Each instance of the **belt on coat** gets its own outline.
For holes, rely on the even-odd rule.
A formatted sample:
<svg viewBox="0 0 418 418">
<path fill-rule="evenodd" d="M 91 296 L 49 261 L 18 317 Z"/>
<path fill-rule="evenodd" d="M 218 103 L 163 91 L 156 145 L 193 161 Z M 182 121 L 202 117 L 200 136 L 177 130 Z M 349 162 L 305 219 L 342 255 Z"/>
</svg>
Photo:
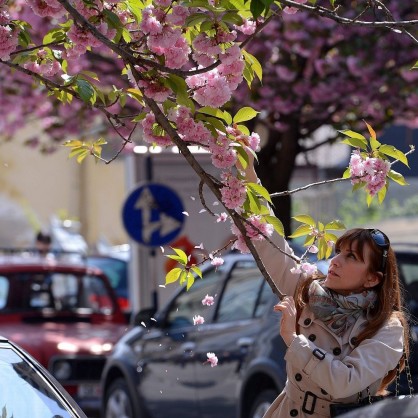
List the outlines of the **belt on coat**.
<svg viewBox="0 0 418 418">
<path fill-rule="evenodd" d="M 320 398 L 316 395 L 309 391 L 305 391 L 301 390 L 289 381 L 288 381 L 285 388 L 285 392 L 288 397 L 294 402 L 302 405 L 302 411 L 306 414 L 311 415 L 316 414 L 320 415 L 329 416 L 330 412 L 330 404 L 333 402 L 331 401 Z"/>
</svg>

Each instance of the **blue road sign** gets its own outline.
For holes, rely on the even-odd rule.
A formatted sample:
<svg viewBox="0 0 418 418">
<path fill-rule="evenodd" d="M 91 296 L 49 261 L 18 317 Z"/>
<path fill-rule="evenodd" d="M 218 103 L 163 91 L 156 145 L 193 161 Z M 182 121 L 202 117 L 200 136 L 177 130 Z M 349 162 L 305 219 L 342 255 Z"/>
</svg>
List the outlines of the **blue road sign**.
<svg viewBox="0 0 418 418">
<path fill-rule="evenodd" d="M 185 218 L 183 205 L 181 200 L 174 190 L 164 185 L 155 183 L 145 183 L 131 192 L 124 203 L 122 214 L 124 227 L 131 238 L 140 244 L 151 247 L 161 246 L 170 243 L 180 232 L 183 226 Z"/>
</svg>

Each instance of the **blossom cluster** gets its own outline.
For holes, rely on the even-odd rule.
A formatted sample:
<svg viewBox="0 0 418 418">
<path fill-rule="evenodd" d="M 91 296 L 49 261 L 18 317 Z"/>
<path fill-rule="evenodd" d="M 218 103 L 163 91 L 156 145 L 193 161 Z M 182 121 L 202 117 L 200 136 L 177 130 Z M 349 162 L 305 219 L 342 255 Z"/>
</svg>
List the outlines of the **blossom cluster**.
<svg viewBox="0 0 418 418">
<path fill-rule="evenodd" d="M 261 216 L 257 215 L 251 215 L 247 220 L 245 226 L 247 237 L 249 237 L 251 241 L 257 241 L 264 240 L 265 236 L 270 237 L 274 230 L 273 226 L 269 223 L 263 222 Z M 250 251 L 247 245 L 241 232 L 235 224 L 231 228 L 233 234 L 237 237 L 237 241 L 234 242 L 233 247 L 243 253 L 249 253 Z"/>
<path fill-rule="evenodd" d="M 365 182 L 366 184 L 365 188 L 371 196 L 376 195 L 386 184 L 386 178 L 391 166 L 390 162 L 379 158 L 364 156 L 357 150 L 354 150 L 351 156 L 349 166 L 351 179 L 351 183 L 354 184 L 361 182 Z"/>
</svg>

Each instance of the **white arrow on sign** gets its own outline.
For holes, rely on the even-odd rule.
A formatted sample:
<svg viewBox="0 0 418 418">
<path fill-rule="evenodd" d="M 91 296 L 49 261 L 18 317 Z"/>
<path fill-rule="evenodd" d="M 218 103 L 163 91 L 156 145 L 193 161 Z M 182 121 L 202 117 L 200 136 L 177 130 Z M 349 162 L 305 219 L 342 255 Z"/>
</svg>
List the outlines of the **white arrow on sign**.
<svg viewBox="0 0 418 418">
<path fill-rule="evenodd" d="M 151 213 L 152 209 L 158 209 L 159 207 L 152 193 L 148 187 L 144 187 L 133 208 L 141 210 L 142 218 L 142 241 L 146 243 L 150 242 L 152 234 L 156 231 L 160 229 L 160 237 L 166 236 L 171 232 L 180 227 L 181 223 L 176 219 L 163 213 L 160 213 L 160 220 L 151 221 Z"/>
</svg>

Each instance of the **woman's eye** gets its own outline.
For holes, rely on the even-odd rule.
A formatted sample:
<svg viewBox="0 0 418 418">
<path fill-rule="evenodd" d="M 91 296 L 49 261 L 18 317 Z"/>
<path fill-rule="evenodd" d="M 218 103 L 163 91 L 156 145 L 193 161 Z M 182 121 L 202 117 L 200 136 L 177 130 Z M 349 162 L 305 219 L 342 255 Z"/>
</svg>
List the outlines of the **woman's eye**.
<svg viewBox="0 0 418 418">
<path fill-rule="evenodd" d="M 351 253 L 348 253 L 347 257 L 348 255 L 348 257 L 356 259 L 356 258 L 355 254 L 350 252 Z"/>
</svg>

